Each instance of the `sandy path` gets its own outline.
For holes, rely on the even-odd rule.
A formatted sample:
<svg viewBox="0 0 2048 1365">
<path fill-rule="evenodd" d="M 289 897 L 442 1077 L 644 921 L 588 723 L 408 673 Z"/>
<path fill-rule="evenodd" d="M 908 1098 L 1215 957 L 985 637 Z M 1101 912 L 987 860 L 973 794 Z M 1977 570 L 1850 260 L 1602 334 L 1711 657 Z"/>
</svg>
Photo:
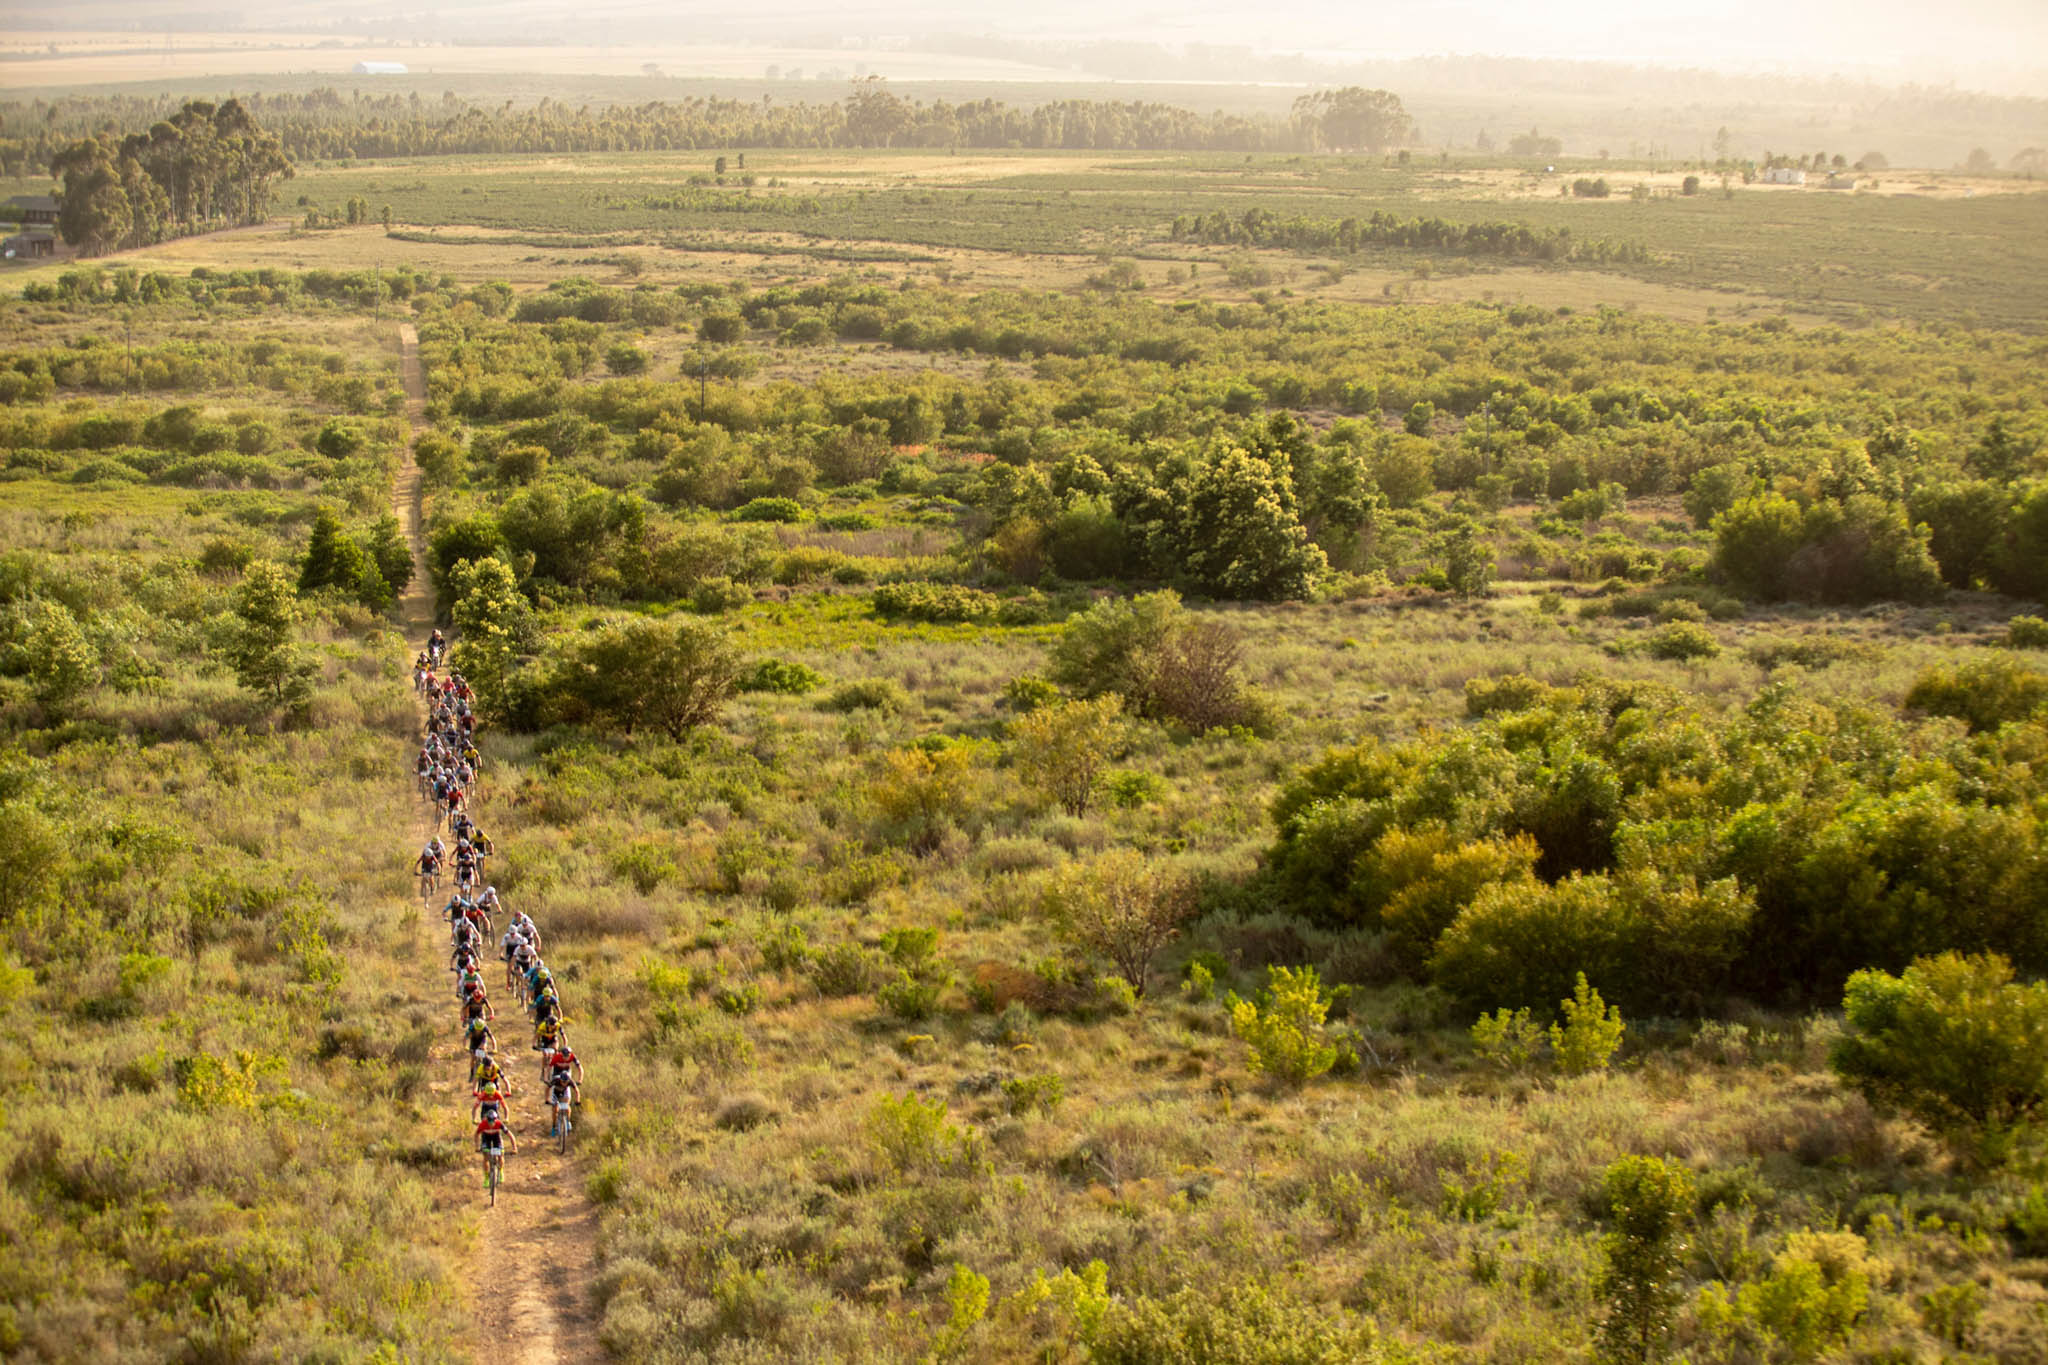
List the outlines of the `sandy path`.
<svg viewBox="0 0 2048 1365">
<path fill-rule="evenodd" d="M 479 1163 L 467 1158 L 436 1183 L 436 1212 L 464 1211 L 475 1220 L 459 1279 L 471 1311 L 474 1356 L 497 1365 L 555 1365 L 604 1359 L 597 1343 L 590 1291 L 595 1262 L 596 1212 L 585 1191 L 584 1165 L 574 1153 L 564 1158 L 546 1138 L 537 1062 L 529 1050 L 521 1012 L 511 994 L 500 992 L 492 1001 L 499 1009 L 506 1071 L 511 1084 L 510 1124 L 521 1146 L 509 1157 L 495 1207 L 485 1201 Z M 445 964 L 447 937 L 431 905 L 424 917 L 417 975 L 407 992 L 427 1009 L 445 1011 L 448 1028 L 429 1056 L 433 1130 L 467 1146 L 470 1095 Z M 393 489 L 393 508 L 412 547 L 416 574 L 399 606 L 409 641 L 423 644 L 435 617 L 421 521 L 421 475 L 408 446 Z M 399 332 L 408 417 L 416 436 L 424 424 L 425 388 L 415 328 L 401 323 Z M 411 848 L 424 844 L 432 829 L 422 802 L 413 808 Z M 479 814 L 488 820 L 488 791 L 484 791 Z M 491 962 L 486 964 L 486 980 L 498 986 Z"/>
</svg>

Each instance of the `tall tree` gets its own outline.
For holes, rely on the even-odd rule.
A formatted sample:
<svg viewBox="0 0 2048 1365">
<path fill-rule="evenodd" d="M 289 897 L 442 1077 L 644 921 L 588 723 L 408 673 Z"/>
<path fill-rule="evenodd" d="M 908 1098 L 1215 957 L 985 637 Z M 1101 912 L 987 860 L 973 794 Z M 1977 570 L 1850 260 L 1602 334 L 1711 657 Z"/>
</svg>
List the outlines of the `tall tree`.
<svg viewBox="0 0 2048 1365">
<path fill-rule="evenodd" d="M 1298 98 L 1293 107 L 1295 121 L 1308 135 L 1313 145 L 1333 150 L 1378 153 L 1411 141 L 1415 128 L 1399 97 L 1388 91 L 1354 86 L 1333 90 L 1321 90 Z"/>
</svg>

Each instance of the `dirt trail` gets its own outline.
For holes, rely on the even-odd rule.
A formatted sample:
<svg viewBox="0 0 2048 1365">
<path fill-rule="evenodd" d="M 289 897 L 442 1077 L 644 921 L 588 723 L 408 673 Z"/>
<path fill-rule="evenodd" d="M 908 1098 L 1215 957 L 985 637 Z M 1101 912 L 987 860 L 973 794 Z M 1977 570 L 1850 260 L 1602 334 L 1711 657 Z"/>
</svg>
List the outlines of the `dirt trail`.
<svg viewBox="0 0 2048 1365">
<path fill-rule="evenodd" d="M 511 1086 L 510 1124 L 521 1145 L 505 1162 L 505 1178 L 494 1207 L 486 1203 L 479 1162 L 468 1157 L 436 1183 L 436 1212 L 475 1217 L 475 1232 L 463 1251 L 460 1285 L 470 1304 L 474 1357 L 498 1365 L 566 1365 L 603 1360 L 590 1307 L 597 1214 L 585 1191 L 585 1172 L 577 1156 L 562 1157 L 545 1137 L 537 1060 L 527 1049 L 523 1015 L 510 993 L 496 992 L 506 1070 Z M 433 1132 L 468 1146 L 470 1098 L 451 982 L 444 974 L 447 939 L 432 905 L 425 915 L 416 977 L 406 983 L 407 993 L 426 1008 L 446 1014 L 446 1033 L 429 1054 L 429 1117 Z M 410 646 L 418 649 L 432 629 L 435 611 L 421 522 L 421 475 L 408 446 L 393 489 L 393 508 L 413 550 L 415 577 L 399 605 Z M 407 414 L 416 436 L 424 425 L 425 387 L 414 326 L 399 325 Z M 425 807 L 415 804 L 410 848 L 422 846 L 432 831 Z M 489 784 L 480 784 L 479 822 L 489 829 Z M 486 981 L 501 983 L 487 962 Z"/>
</svg>

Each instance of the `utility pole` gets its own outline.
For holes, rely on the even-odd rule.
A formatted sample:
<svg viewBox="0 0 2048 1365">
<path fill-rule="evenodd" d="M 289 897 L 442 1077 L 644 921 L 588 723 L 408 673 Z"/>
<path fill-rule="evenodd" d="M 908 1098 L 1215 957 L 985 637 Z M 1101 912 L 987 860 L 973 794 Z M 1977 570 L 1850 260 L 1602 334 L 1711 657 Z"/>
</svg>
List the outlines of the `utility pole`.
<svg viewBox="0 0 2048 1365">
<path fill-rule="evenodd" d="M 124 317 L 124 329 L 126 337 L 127 367 L 127 387 L 130 394 L 134 393 L 137 379 L 133 349 L 133 312 L 132 307 Z"/>
</svg>

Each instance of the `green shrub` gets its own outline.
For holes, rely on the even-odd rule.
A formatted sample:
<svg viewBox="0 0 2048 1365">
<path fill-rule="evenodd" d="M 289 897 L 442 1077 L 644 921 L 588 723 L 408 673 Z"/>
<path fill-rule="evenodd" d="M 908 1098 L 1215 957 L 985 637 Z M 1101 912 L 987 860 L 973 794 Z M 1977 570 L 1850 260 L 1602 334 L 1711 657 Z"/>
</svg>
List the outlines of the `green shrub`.
<svg viewBox="0 0 2048 1365">
<path fill-rule="evenodd" d="M 2015 658 L 2000 655 L 1967 661 L 1953 668 L 1935 667 L 1921 674 L 1906 695 L 1905 705 L 1920 711 L 1964 720 L 1973 732 L 1991 731 L 2008 722 L 2025 720 L 2048 703 L 2048 674 L 2031 668 Z"/>
<path fill-rule="evenodd" d="M 1111 694 L 1084 701 L 1073 701 L 1039 707 L 1018 717 L 1009 724 L 1012 766 L 1025 783 L 1072 817 L 1084 816 L 1090 806 L 1104 767 L 1121 744 L 1126 730 L 1122 698 Z"/>
<path fill-rule="evenodd" d="M 704 615 L 714 615 L 741 608 L 752 603 L 755 598 L 754 589 L 750 586 L 727 577 L 713 577 L 700 581 L 691 593 L 692 609 Z"/>
<path fill-rule="evenodd" d="M 1228 1001 L 1231 1029 L 1249 1048 L 1248 1064 L 1251 1070 L 1297 1086 L 1328 1071 L 1336 1062 L 1339 1050 L 1328 1039 L 1325 1025 L 1332 998 L 1323 987 L 1314 966 L 1292 967 L 1270 966 L 1268 988 L 1256 1002 L 1232 997 Z"/>
<path fill-rule="evenodd" d="M 1948 954 L 1917 960 L 1898 977 L 1880 970 L 1859 971 L 1848 980 L 1844 1004 L 1848 1029 L 1832 1049 L 1831 1064 L 1842 1080 L 1874 1101 L 1909 1113 L 1937 1129 L 1966 1140 L 1989 1143 L 1993 1154 L 2017 1126 L 2038 1120 L 2048 1109 L 2048 983 L 2019 984 L 2004 957 Z"/>
<path fill-rule="evenodd" d="M 872 590 L 871 601 L 877 613 L 888 620 L 911 620 L 935 623 L 966 623 L 991 621 L 997 617 L 1002 604 L 994 594 L 957 585 L 923 582 L 886 583 Z"/>
<path fill-rule="evenodd" d="M 1131 849 L 1118 849 L 1061 870 L 1047 885 L 1043 902 L 1046 915 L 1064 942 L 1110 962 L 1135 997 L 1144 995 L 1153 960 L 1193 916 L 1197 907 L 1196 888 L 1185 877 Z"/>
<path fill-rule="evenodd" d="M 1646 650 L 1652 658 L 1668 661 L 1688 661 L 1717 657 L 1722 650 L 1714 635 L 1703 626 L 1689 621 L 1674 621 L 1652 635 L 1646 645 Z"/>
<path fill-rule="evenodd" d="M 1020 675 L 1005 684 L 1002 695 L 1005 708 L 1015 712 L 1026 713 L 1060 701 L 1062 694 L 1058 687 L 1046 679 L 1033 675 Z"/>
<path fill-rule="evenodd" d="M 742 674 L 738 682 L 738 690 L 743 693 L 773 693 L 789 695 L 804 695 L 823 685 L 824 675 L 800 663 L 770 658 L 760 660 L 750 669 Z"/>
<path fill-rule="evenodd" d="M 1541 1025 L 1532 1022 L 1528 1008 L 1510 1010 L 1504 1007 L 1489 1015 L 1483 1015 L 1471 1026 L 1470 1035 L 1476 1051 L 1482 1060 L 1505 1069 L 1518 1071 L 1527 1068 L 1544 1047 L 1547 1035 Z"/>
<path fill-rule="evenodd" d="M 807 969 L 811 961 L 811 950 L 807 935 L 801 926 L 791 921 L 777 920 L 763 927 L 756 935 L 756 947 L 766 968 L 775 972 L 800 972 Z"/>
<path fill-rule="evenodd" d="M 1756 911 L 1754 897 L 1729 876 L 1699 887 L 1686 879 L 1668 883 L 1635 873 L 1612 876 L 1572 876 L 1551 886 L 1528 878 L 1486 885 L 1443 932 L 1429 958 L 1429 974 L 1437 984 L 1474 1007 L 1545 1007 L 1569 992 L 1580 973 L 1599 980 L 1634 1008 L 1644 1013 L 1692 1010 L 1722 997 Z"/>
<path fill-rule="evenodd" d="M 972 1174 L 984 1165 L 980 1134 L 950 1121 L 947 1104 L 941 1099 L 924 1100 L 913 1094 L 896 1095 L 884 1094 L 877 1097 L 864 1117 L 862 1128 L 866 1143 L 889 1168 L 900 1174 Z"/>
<path fill-rule="evenodd" d="M 754 1013 L 762 1003 L 763 993 L 759 983 L 749 981 L 744 983 L 720 985 L 713 993 L 713 1003 L 721 1012 L 734 1016 L 744 1016 Z"/>
<path fill-rule="evenodd" d="M 2005 643 L 2007 647 L 2015 649 L 2039 649 L 2048 650 L 2048 618 L 2029 615 L 2012 617 L 2008 623 Z"/>
<path fill-rule="evenodd" d="M 1584 973 L 1577 976 L 1572 998 L 1559 1002 L 1564 1021 L 1551 1027 L 1549 1037 L 1555 1065 L 1565 1075 L 1581 1075 L 1606 1069 L 1612 1056 L 1622 1042 L 1626 1027 L 1618 1008 L 1606 1005 L 1598 991 L 1589 986 Z"/>
<path fill-rule="evenodd" d="M 1177 594 L 1167 591 L 1101 603 L 1069 621 L 1053 647 L 1049 678 L 1083 698 L 1119 694 L 1133 713 L 1146 718 L 1174 722 L 1197 734 L 1218 728 L 1264 725 L 1268 718 L 1240 676 L 1244 645 L 1237 633 L 1218 621 L 1200 619 L 1183 606 Z"/>
<path fill-rule="evenodd" d="M 1602 1177 L 1601 1199 L 1612 1230 L 1601 1239 L 1602 1264 L 1593 1287 L 1607 1308 L 1599 1330 L 1603 1359 L 1640 1365 L 1663 1358 L 1667 1349 L 1686 1246 L 1682 1235 L 1691 1211 L 1693 1192 L 1691 1176 L 1683 1167 L 1651 1157 L 1630 1156 L 1608 1165 Z"/>
<path fill-rule="evenodd" d="M 820 704 L 823 710 L 840 713 L 860 711 L 900 712 L 908 707 L 909 699 L 900 686 L 890 679 L 871 678 L 847 682 L 834 689 Z"/>
<path fill-rule="evenodd" d="M 1696 1314 L 1709 1337 L 1736 1341 L 1793 1362 L 1813 1362 L 1842 1342 L 1868 1306 L 1871 1276 L 1878 1267 L 1869 1259 L 1863 1238 L 1848 1232 L 1821 1233 L 1808 1231 L 1793 1234 L 1767 1274 L 1740 1287 L 1732 1297 L 1719 1284 L 1706 1287 L 1697 1301 Z"/>
<path fill-rule="evenodd" d="M 1164 780 L 1154 774 L 1140 770 L 1111 770 L 1102 777 L 1101 787 L 1111 805 L 1119 809 L 1134 810 L 1159 802 L 1166 796 L 1168 789 Z"/>
<path fill-rule="evenodd" d="M 1044 1073 L 1034 1076 L 1012 1078 L 1004 1081 L 1001 1087 L 1005 1110 L 1014 1117 L 1034 1111 L 1047 1116 L 1053 1113 L 1066 1096 L 1063 1079 L 1057 1073 Z"/>
<path fill-rule="evenodd" d="M 804 507 L 792 497 L 757 497 L 733 510 L 730 516 L 733 521 L 759 523 L 797 523 L 804 519 Z"/>
<path fill-rule="evenodd" d="M 1181 1289 L 1166 1298 L 1122 1294 L 1104 1303 L 1097 1326 L 1084 1336 L 1093 1365 L 1310 1365 L 1366 1365 L 1411 1357 L 1385 1349 L 1371 1324 L 1339 1308 L 1326 1306 L 1261 1283 L 1249 1282 L 1220 1287 L 1211 1285 Z"/>
<path fill-rule="evenodd" d="M 873 988 L 880 967 L 875 955 L 857 943 L 841 942 L 816 951 L 805 970 L 814 987 L 824 996 L 843 997 L 864 994 Z"/>
</svg>

